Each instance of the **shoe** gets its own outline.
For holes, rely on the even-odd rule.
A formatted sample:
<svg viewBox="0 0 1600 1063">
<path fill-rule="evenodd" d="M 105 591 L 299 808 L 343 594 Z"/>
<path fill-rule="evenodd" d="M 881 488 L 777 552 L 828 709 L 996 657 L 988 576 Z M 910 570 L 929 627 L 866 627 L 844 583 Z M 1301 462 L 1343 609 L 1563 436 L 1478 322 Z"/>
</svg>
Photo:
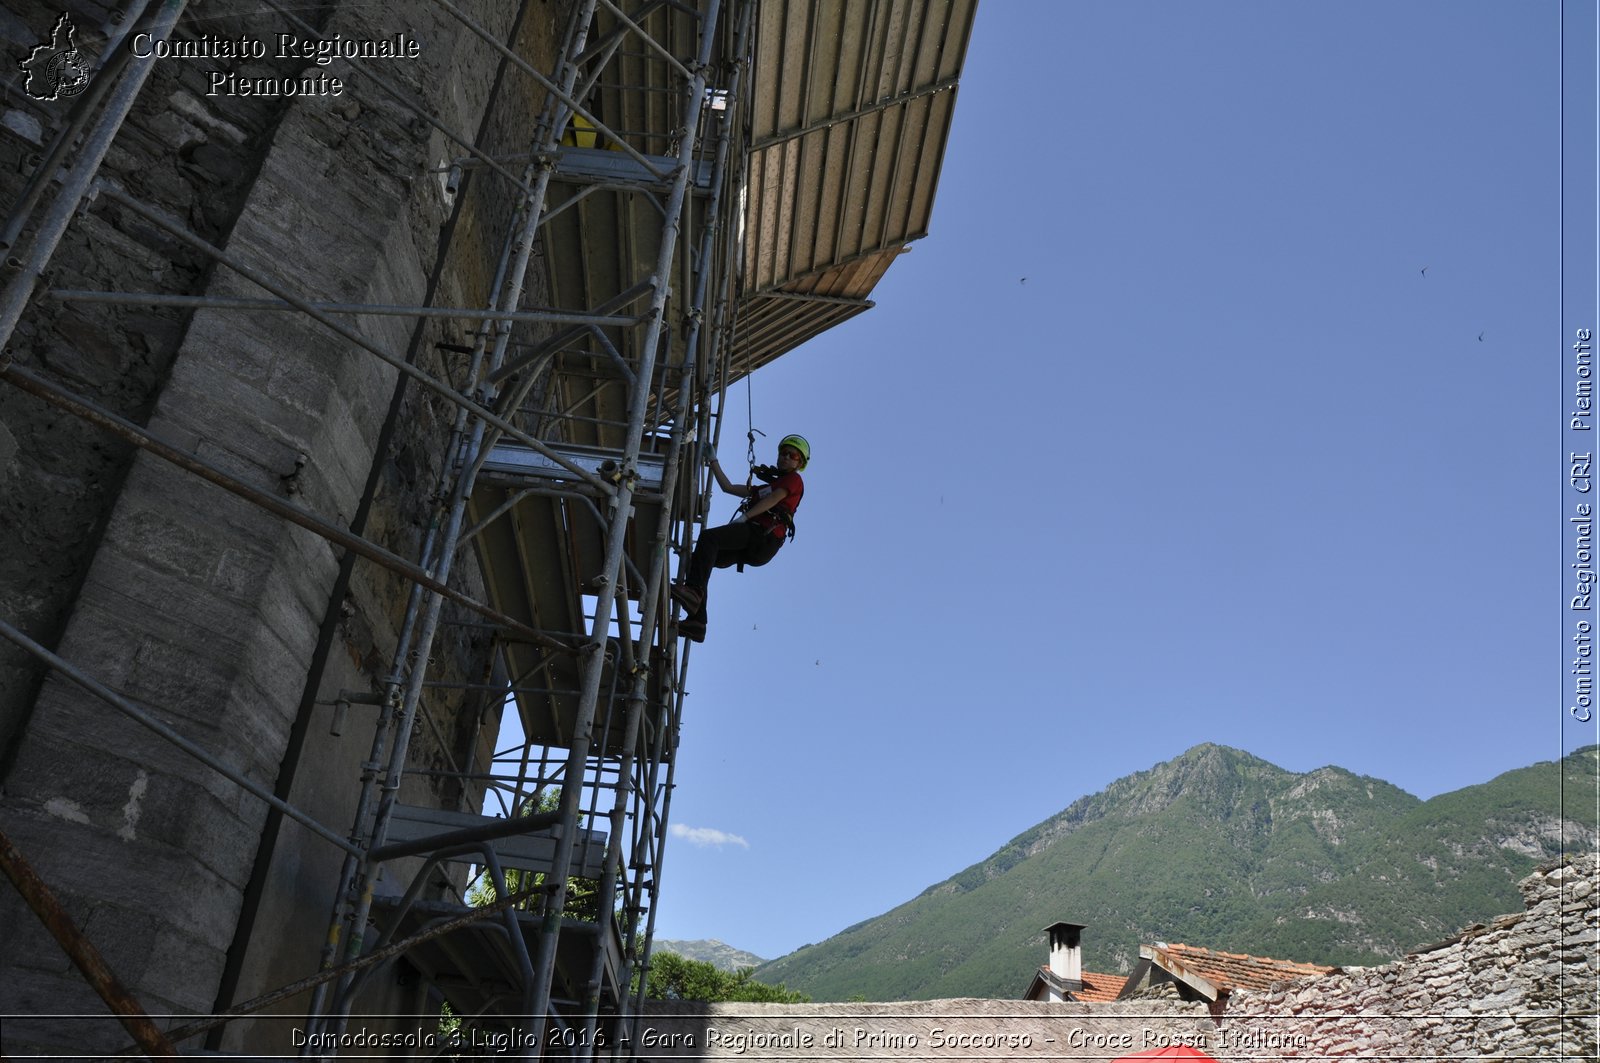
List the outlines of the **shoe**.
<svg viewBox="0 0 1600 1063">
<path fill-rule="evenodd" d="M 705 623 L 686 619 L 678 624 L 678 631 L 693 642 L 699 643 L 704 642 L 706 631 Z"/>
<path fill-rule="evenodd" d="M 704 597 L 703 593 L 687 585 L 681 584 L 671 585 L 670 591 L 671 597 L 688 611 L 692 613 L 701 609 L 704 604 Z"/>
</svg>

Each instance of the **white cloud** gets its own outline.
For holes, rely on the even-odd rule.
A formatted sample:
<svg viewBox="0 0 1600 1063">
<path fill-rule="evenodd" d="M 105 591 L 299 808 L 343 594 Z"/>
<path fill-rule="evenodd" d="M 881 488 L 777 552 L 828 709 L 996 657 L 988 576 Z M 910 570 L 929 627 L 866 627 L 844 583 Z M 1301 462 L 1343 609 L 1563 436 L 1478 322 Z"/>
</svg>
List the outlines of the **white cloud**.
<svg viewBox="0 0 1600 1063">
<path fill-rule="evenodd" d="M 750 844 L 743 837 L 712 828 L 692 827 L 680 824 L 674 824 L 669 829 L 669 834 L 674 837 L 681 838 L 696 846 L 712 846 L 735 845 L 748 849 Z"/>
</svg>

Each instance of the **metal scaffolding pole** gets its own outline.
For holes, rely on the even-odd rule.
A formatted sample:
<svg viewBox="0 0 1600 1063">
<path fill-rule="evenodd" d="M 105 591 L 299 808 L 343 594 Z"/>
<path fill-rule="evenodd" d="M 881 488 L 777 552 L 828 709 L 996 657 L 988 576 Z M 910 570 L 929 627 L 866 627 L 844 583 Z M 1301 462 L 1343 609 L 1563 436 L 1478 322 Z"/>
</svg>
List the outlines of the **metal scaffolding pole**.
<svg viewBox="0 0 1600 1063">
<path fill-rule="evenodd" d="M 532 973 L 535 982 L 532 1020 L 540 1026 L 548 1006 L 554 940 L 558 936 L 567 865 L 571 858 L 586 752 L 583 746 L 599 692 L 600 667 L 604 662 L 604 630 L 621 561 L 621 530 L 626 526 L 631 480 L 622 480 L 612 510 L 621 516 L 609 538 L 604 571 L 613 574 L 601 591 L 575 730 L 577 737 L 562 791 L 561 820 L 549 908 L 555 923 L 540 940 L 539 966 Z M 424 680 L 424 666 L 412 669 L 404 694 L 371 835 L 372 844 L 381 846 L 405 768 L 407 747 Z M 516 239 L 515 261 L 501 280 L 496 310 L 514 311 L 519 303 L 550 177 L 550 167 L 530 166 L 535 187 L 521 207 L 521 233 Z M 434 576 L 444 582 L 447 578 L 478 463 L 471 463 L 455 477 L 449 492 L 450 504 L 437 554 L 439 567 Z M 359 934 L 371 905 L 376 861 L 367 860 L 351 911 L 345 918 L 347 959 L 360 954 Z M 653 343 L 647 343 L 640 373 L 623 467 L 630 470 L 637 462 L 645 402 L 644 384 L 650 380 Z M 481 339 L 475 350 L 471 380 L 481 379 L 480 365 L 492 372 L 502 364 L 509 344 L 511 321 L 499 321 L 493 350 L 485 360 Z M 463 451 L 452 445 L 451 452 L 484 453 L 490 429 L 483 419 L 468 423 L 469 408 L 462 404 L 454 435 L 469 440 Z M 438 623 L 442 600 L 436 595 L 426 599 L 416 658 L 425 663 Z M 545 152 L 554 149 L 556 132 L 566 124 L 563 107 L 556 105 L 553 118 L 543 130 Z M 657 274 L 658 291 L 644 320 L 659 321 L 666 294 Z M 333 1006 L 333 1029 L 352 1006 L 348 992 L 341 992 Z M 578 73 L 577 64 L 567 63 L 563 71 L 562 98 L 568 98 Z M 580 28 L 570 36 L 574 52 L 583 48 L 586 30 Z M 592 2 L 580 15 L 578 26 L 585 27 L 593 15 Z M 482 403 L 493 401 L 488 385 L 477 385 Z M 414 596 L 408 619 L 420 601 Z M 692 149 L 692 138 L 686 138 L 685 152 Z"/>
<path fill-rule="evenodd" d="M 150 1018 L 140 1003 L 127 989 L 106 962 L 99 951 L 74 922 L 62 904 L 4 833 L 0 831 L 0 869 L 61 946 L 71 961 L 150 1058 L 155 1059 L 171 1058 L 176 1055 L 173 1045 Z"/>
<path fill-rule="evenodd" d="M 584 664 L 583 687 L 569 760 L 569 777 L 562 793 L 563 821 L 575 823 L 577 791 L 573 776 L 579 773 L 591 747 L 588 732 L 593 720 L 603 664 L 602 649 L 613 603 L 633 489 L 632 475 L 638 459 L 649 395 L 646 384 L 653 378 L 658 343 L 647 341 L 642 345 L 622 464 L 625 476 L 612 503 L 612 525 L 608 533 L 602 570 L 609 578 L 598 594 L 593 651 Z M 662 239 L 654 276 L 658 287 L 651 301 L 651 317 L 660 327 L 668 293 L 668 281 L 676 248 L 676 238 L 695 151 L 709 64 L 721 9 L 720 0 L 709 0 L 700 22 L 700 46 L 685 93 L 685 123 L 673 183 L 662 225 Z M 543 923 L 536 966 L 537 978 L 534 1013 L 541 1017 L 549 1010 L 551 982 L 561 927 L 561 914 L 576 831 L 563 827 L 557 848 L 552 885 L 552 902 Z"/>
<path fill-rule="evenodd" d="M 89 189 L 96 173 L 154 65 L 154 54 L 129 60 L 99 119 L 62 182 L 62 186 L 42 218 L 28 258 L 22 262 L 18 274 L 0 292 L 0 350 L 6 349 L 23 311 L 46 272 L 45 267 L 54 254 Z M 149 31 L 153 37 L 163 38 L 169 34 L 186 5 L 186 0 L 166 0 L 156 14 Z M 19 232 L 22 224 L 13 223 Z"/>
<path fill-rule="evenodd" d="M 366 772 L 352 833 L 374 848 L 383 845 L 405 770 L 407 754 L 444 600 L 440 594 L 423 595 L 418 587 L 410 595 L 389 683 L 389 707 L 376 730 L 369 766 L 388 762 L 381 774 L 373 767 Z M 463 444 L 470 441 L 469 450 L 481 448 L 487 422 L 500 420 L 486 410 L 492 394 L 474 383 L 481 378 L 486 354 L 491 369 L 503 356 L 513 323 L 500 315 L 494 351 L 486 353 L 481 332 L 473 348 L 467 384 L 479 393 L 480 404 L 459 396 L 439 496 L 447 500 L 443 512 L 435 511 L 424 550 L 431 577 L 446 585 L 455 559 L 476 466 L 459 467 L 449 456 L 463 453 Z M 363 948 L 362 931 L 370 912 L 379 864 L 369 853 L 346 864 L 337 895 L 324 966 L 334 963 L 332 945 L 343 935 L 345 965 L 359 957 Z M 495 315 L 517 310 L 549 173 L 528 167 L 535 182 L 521 208 L 522 234 L 508 234 L 497 270 Z M 350 979 L 333 986 L 331 1006 L 326 999 L 330 991 L 325 985 L 313 1000 L 308 1028 L 341 1031 L 352 1004 Z M 381 779 L 381 788 L 373 808 L 373 785 Z M 408 657 L 417 662 L 407 669 Z"/>
<path fill-rule="evenodd" d="M 685 340 L 685 361 L 680 378 L 691 385 L 679 388 L 667 462 L 668 478 L 661 490 L 666 498 L 674 497 L 691 405 L 707 297 L 717 260 L 717 240 L 731 144 L 737 134 L 727 110 L 714 132 L 717 137 L 712 182 L 700 244 L 694 290 L 687 313 L 690 324 Z M 639 797 L 632 789 L 636 736 L 643 717 L 651 661 L 631 661 L 634 679 L 628 702 L 627 734 L 622 760 L 623 785 L 619 785 L 611 815 L 612 826 L 606 876 L 601 883 L 601 913 L 611 911 L 615 886 L 623 866 L 624 832 L 629 801 Z M 664 548 L 655 552 L 641 602 L 642 623 L 639 639 L 647 654 L 653 641 L 653 625 L 667 573 L 668 552 Z M 597 952 L 587 983 L 584 1037 L 580 1039 L 580 1056 L 590 1056 L 598 1042 L 599 991 L 604 957 Z M 741 60 L 747 53 L 754 4 L 745 3 L 738 11 L 734 55 Z M 674 515 L 663 508 L 653 541 L 667 543 Z M 726 87 L 726 106 L 731 106 L 739 99 L 740 82 L 738 66 Z M 702 98 L 694 97 L 697 112 L 703 116 L 708 108 Z M 629 845 L 631 859 L 640 863 L 638 848 Z M 657 742 L 655 764 L 666 749 Z M 631 959 L 624 967 L 623 985 L 632 966 Z M 644 961 L 648 962 L 649 940 L 646 936 Z M 708 25 L 706 35 L 710 37 L 714 28 Z M 635 929 L 628 927 L 630 939 Z"/>
<path fill-rule="evenodd" d="M 0 378 L 406 581 L 385 670 L 371 675 L 376 707 L 348 838 L 332 832 L 286 799 L 207 756 L 200 747 L 0 622 L 0 633 L 343 851 L 317 975 L 259 999 L 277 1001 L 308 991 L 306 1055 L 325 1053 L 316 1035 L 343 1032 L 378 957 L 366 936 L 372 922 L 383 958 L 437 940 L 471 919 L 416 933 L 403 916 L 444 912 L 445 902 L 421 900 L 425 874 L 477 851 L 497 887 L 500 941 L 518 961 L 522 998 L 511 1015 L 486 1004 L 482 1021 L 523 1024 L 531 1056 L 541 1055 L 548 1022 L 584 1030 L 577 1055 L 592 1056 L 603 1023 L 629 1023 L 631 971 L 647 966 L 684 685 L 666 581 L 696 516 L 699 401 L 720 388 L 726 359 L 712 323 L 726 318 L 737 245 L 726 216 L 738 208 L 743 128 L 739 94 L 757 6 L 754 0 L 645 3 L 628 12 L 609 0 L 581 0 L 573 11 L 554 74 L 547 76 L 480 27 L 449 0 L 434 0 L 544 91 L 545 100 L 520 177 L 490 153 L 488 133 L 466 142 L 388 80 L 352 67 L 499 179 L 497 194 L 513 204 L 485 308 L 311 299 L 230 247 L 224 251 L 98 172 L 149 71 L 150 61 L 128 61 L 36 229 L 20 271 L 0 294 Z M 3 346 L 36 296 L 76 304 L 295 314 L 384 363 L 451 410 L 420 547 L 401 555 L 304 506 L 260 489 L 11 361 Z M 77 215 L 98 196 L 259 286 L 269 298 L 51 288 L 47 267 Z M 531 505 L 550 507 L 569 533 L 595 537 L 596 554 L 529 557 L 570 600 L 551 610 L 509 608 L 461 582 L 460 563 L 493 538 L 521 537 Z M 496 773 L 499 756 L 453 755 L 423 696 L 445 690 L 528 699 L 549 709 L 546 731 L 524 739 L 514 775 Z M 402 782 L 414 773 L 512 791 L 506 821 L 460 812 L 477 823 L 424 835 L 400 833 Z M 479 614 L 502 654 L 494 683 L 430 678 L 447 602 Z M 448 347 L 468 357 L 438 373 L 388 351 L 351 318 L 408 318 L 417 332 L 446 319 L 473 323 L 472 347 Z M 616 276 L 615 288 L 574 281 L 565 301 L 533 291 L 536 252 L 558 224 Z M 549 836 L 548 868 L 511 880 L 498 852 L 534 832 Z M 488 461 L 501 439 L 539 453 L 555 468 L 535 483 Z M 608 179 L 565 135 L 577 123 L 628 165 L 629 179 Z M 382 869 L 420 857 L 423 867 L 397 905 L 378 894 Z M 594 924 L 575 923 L 566 904 L 575 878 L 595 882 Z M 440 745 L 433 770 L 419 771 L 410 762 L 419 721 Z M 174 28 L 183 0 L 163 0 L 150 32 L 161 37 Z M 555 811 L 526 818 L 526 798 L 559 789 Z M 565 936 L 580 931 L 583 954 L 558 976 Z M 563 450 L 611 457 L 601 475 Z M 517 912 L 510 898 L 543 897 L 538 913 Z M 221 1026 L 221 1019 L 178 1032 L 188 1037 Z M 425 300 L 446 268 L 442 249 Z M 292 26 L 308 29 L 294 14 L 269 2 Z"/>
</svg>

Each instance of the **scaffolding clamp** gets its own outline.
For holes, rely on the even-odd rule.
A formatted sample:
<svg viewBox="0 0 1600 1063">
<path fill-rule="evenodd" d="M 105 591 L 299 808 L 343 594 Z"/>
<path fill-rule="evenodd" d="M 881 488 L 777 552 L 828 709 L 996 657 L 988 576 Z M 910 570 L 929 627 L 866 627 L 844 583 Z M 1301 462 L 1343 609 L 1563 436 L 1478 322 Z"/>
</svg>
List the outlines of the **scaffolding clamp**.
<svg viewBox="0 0 1600 1063">
<path fill-rule="evenodd" d="M 297 453 L 292 470 L 287 473 L 280 475 L 279 479 L 283 484 L 286 495 L 292 496 L 298 494 L 301 489 L 300 476 L 310 459 L 309 455 L 303 451 Z"/>
<path fill-rule="evenodd" d="M 340 690 L 336 699 L 332 702 L 319 702 L 319 704 L 333 704 L 334 711 L 329 728 L 329 734 L 334 737 L 341 737 L 349 708 L 353 704 L 373 705 L 378 706 L 386 704 L 391 698 L 386 695 L 347 690 Z"/>
</svg>

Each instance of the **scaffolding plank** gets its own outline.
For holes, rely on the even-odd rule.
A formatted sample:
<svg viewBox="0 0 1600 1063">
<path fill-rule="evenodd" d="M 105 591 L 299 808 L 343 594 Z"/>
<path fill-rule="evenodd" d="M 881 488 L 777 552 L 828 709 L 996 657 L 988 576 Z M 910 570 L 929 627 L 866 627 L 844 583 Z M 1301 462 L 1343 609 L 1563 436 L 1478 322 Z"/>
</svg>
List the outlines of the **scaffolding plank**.
<svg viewBox="0 0 1600 1063">
<path fill-rule="evenodd" d="M 481 827 L 497 822 L 497 818 L 443 809 L 397 804 L 392 813 L 387 839 L 390 844 L 419 840 L 452 831 Z M 553 869 L 557 840 L 551 827 L 525 834 L 506 837 L 487 842 L 505 867 L 547 874 Z M 594 830 L 581 830 L 577 844 L 574 848 L 570 874 L 587 878 L 597 878 L 603 866 L 606 833 Z M 463 863 L 482 863 L 475 850 L 450 859 Z"/>
</svg>

